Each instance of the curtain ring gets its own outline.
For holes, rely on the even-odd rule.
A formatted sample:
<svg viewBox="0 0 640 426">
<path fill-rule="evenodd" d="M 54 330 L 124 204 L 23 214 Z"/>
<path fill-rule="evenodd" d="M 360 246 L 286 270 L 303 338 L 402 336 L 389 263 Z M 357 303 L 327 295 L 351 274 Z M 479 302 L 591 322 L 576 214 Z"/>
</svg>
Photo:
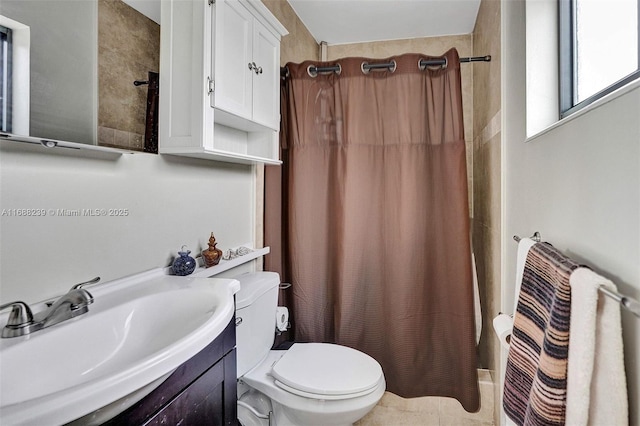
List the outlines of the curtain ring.
<svg viewBox="0 0 640 426">
<path fill-rule="evenodd" d="M 318 71 L 318 67 L 314 65 L 309 65 L 307 68 L 307 74 L 313 78 L 317 77 L 319 73 Z M 338 70 L 334 71 L 332 71 L 338 75 L 340 75 L 342 70 L 341 64 L 337 63 L 339 64 L 334 65 L 338 67 Z M 323 72 L 328 72 L 328 70 L 323 70 Z"/>
<path fill-rule="evenodd" d="M 371 70 L 371 68 L 364 68 L 369 65 L 368 62 L 363 61 L 361 64 L 361 70 L 364 75 L 369 74 Z M 387 69 L 392 73 L 397 69 L 397 63 L 395 60 L 391 60 L 390 64 L 392 65 Z"/>
<path fill-rule="evenodd" d="M 281 67 L 280 72 L 280 78 L 282 81 L 286 81 L 290 76 L 290 72 L 288 67 L 286 65 L 285 67 Z"/>
<path fill-rule="evenodd" d="M 421 58 L 418 61 L 418 68 L 420 71 L 424 71 L 430 66 L 428 65 L 421 65 L 421 63 L 424 59 L 424 61 L 428 61 L 427 59 Z M 444 57 L 443 59 L 444 61 L 444 65 L 443 63 L 440 67 L 440 69 L 446 69 L 448 65 L 448 61 L 447 57 Z"/>
</svg>

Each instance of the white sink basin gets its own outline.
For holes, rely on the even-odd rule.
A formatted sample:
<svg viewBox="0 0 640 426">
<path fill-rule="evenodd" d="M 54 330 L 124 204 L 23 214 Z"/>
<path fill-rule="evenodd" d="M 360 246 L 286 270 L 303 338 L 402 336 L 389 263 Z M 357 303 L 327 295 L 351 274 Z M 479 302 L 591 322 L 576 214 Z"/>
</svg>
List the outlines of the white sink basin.
<svg viewBox="0 0 640 426">
<path fill-rule="evenodd" d="M 0 339 L 0 424 L 59 424 L 71 421 L 144 389 L 140 398 L 161 383 L 162 379 L 209 344 L 224 330 L 234 313 L 234 295 L 239 289 L 239 283 L 231 279 L 174 277 L 152 272 L 138 276 L 86 288 L 95 297 L 88 313 L 24 337 Z"/>
</svg>

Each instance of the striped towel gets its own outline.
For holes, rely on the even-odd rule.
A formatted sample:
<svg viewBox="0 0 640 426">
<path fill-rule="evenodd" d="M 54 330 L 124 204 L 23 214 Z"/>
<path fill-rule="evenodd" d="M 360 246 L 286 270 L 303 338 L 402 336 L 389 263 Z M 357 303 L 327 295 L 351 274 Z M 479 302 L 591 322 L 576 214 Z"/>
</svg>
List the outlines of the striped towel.
<svg viewBox="0 0 640 426">
<path fill-rule="evenodd" d="M 518 425 L 561 425 L 565 423 L 567 372 L 571 300 L 569 281 L 570 273 L 579 266 L 546 243 L 537 243 L 528 252 L 514 320 L 513 330 L 507 363 L 504 388 L 503 404 L 506 415 Z"/>
</svg>

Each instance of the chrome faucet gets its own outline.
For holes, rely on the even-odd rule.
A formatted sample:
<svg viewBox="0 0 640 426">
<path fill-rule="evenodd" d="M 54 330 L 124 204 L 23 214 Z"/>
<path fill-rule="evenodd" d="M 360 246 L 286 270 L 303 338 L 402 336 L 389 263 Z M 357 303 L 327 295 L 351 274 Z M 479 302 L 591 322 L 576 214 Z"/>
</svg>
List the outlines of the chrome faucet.
<svg viewBox="0 0 640 426">
<path fill-rule="evenodd" d="M 22 336 L 59 323 L 83 314 L 88 312 L 88 305 L 94 302 L 93 296 L 86 290 L 82 287 L 97 283 L 101 278 L 97 277 L 92 280 L 74 285 L 68 292 L 53 303 L 47 304 L 48 308 L 34 315 L 29 307 L 26 303 L 19 301 L 8 303 L 0 306 L 0 310 L 10 307 L 13 307 L 7 323 L 3 329 L 1 335 L 2 338 L 6 338 Z"/>
</svg>

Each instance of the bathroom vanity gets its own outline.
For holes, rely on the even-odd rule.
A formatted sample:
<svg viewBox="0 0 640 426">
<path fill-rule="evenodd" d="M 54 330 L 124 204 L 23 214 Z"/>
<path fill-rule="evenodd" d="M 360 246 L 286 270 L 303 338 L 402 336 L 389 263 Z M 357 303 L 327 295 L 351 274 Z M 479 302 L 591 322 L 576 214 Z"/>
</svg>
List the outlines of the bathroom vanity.
<svg viewBox="0 0 640 426">
<path fill-rule="evenodd" d="M 179 424 L 192 425 L 204 424 L 217 425 L 237 425 L 236 383 L 235 316 L 220 335 L 200 352 L 179 367 L 159 386 L 143 399 L 105 424 L 110 425 L 175 425 Z"/>
<path fill-rule="evenodd" d="M 0 357 L 3 366 L 0 384 L 0 424 L 69 424 L 73 425 L 122 424 L 131 425 L 154 424 L 195 424 L 236 425 L 236 336 L 234 295 L 240 290 L 239 282 L 233 279 L 166 276 L 164 269 L 160 268 L 89 287 L 93 301 L 84 313 L 50 327 L 35 329 L 27 335 L 0 339 Z M 43 302 L 30 305 L 36 319 L 47 305 Z M 59 299 L 66 300 L 78 291 L 75 287 Z M 3 313 L 0 321 L 7 321 L 8 313 Z"/>
</svg>

